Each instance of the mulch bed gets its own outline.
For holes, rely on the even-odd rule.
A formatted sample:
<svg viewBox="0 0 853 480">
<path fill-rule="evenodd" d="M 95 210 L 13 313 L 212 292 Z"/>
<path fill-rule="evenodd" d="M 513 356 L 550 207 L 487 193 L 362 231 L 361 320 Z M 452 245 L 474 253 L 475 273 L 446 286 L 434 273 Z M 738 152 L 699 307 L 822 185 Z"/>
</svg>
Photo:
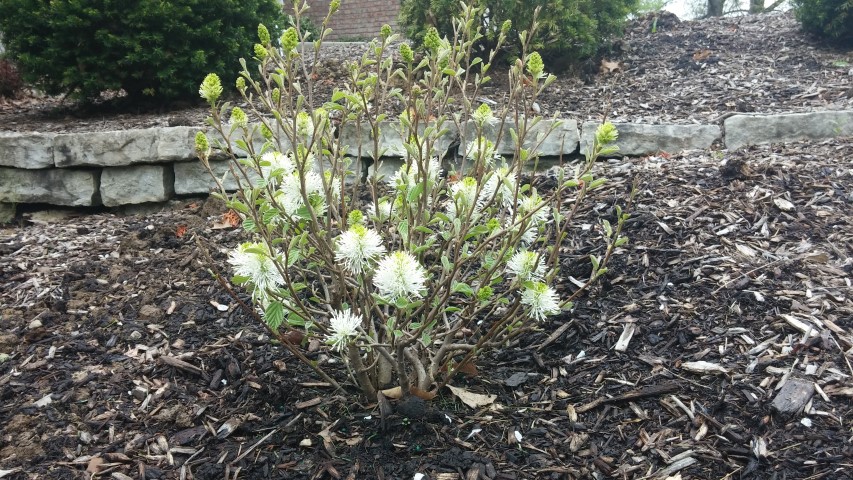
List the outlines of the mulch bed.
<svg viewBox="0 0 853 480">
<path fill-rule="evenodd" d="M 746 148 L 737 152 L 689 152 L 600 162 L 595 168 L 611 181 L 583 208 L 570 241 L 563 245 L 563 293 L 576 288 L 567 276 L 583 278 L 586 258 L 600 242 L 599 219 L 608 218 L 637 176 L 641 186 L 626 231 L 631 240 L 615 257 L 606 280 L 579 299 L 573 312 L 552 318 L 538 332 L 478 361 L 478 374 L 454 379 L 454 386 L 498 397 L 493 405 L 471 410 L 446 390 L 421 410 L 395 404 L 393 414 L 383 419 L 377 406 L 359 402 L 353 386 L 334 392 L 263 333 L 211 276 L 195 241 L 209 247 L 219 271 L 226 272 L 224 250 L 240 242 L 244 234 L 223 222 L 222 212 L 213 201 L 181 200 L 162 212 L 129 216 L 75 211 L 61 218 L 34 211 L 0 233 L 0 479 L 147 478 L 411 479 L 420 473 L 436 479 L 727 478 L 853 478 L 853 302 L 850 297 L 853 265 L 853 138 Z M 305 353 L 344 380 L 343 368 L 335 355 L 309 344 Z M 761 25 L 747 20 L 715 20 L 676 26 L 706 34 L 718 24 Z M 804 51 L 792 45 L 791 56 L 834 56 L 830 50 Z M 849 101 L 839 90 L 825 90 L 835 103 Z M 602 75 L 602 90 L 621 84 Z M 827 78 L 832 69 L 813 69 L 815 77 Z M 756 102 L 756 111 L 772 111 L 774 106 Z M 664 56 L 668 39 L 655 51 Z"/>
</svg>

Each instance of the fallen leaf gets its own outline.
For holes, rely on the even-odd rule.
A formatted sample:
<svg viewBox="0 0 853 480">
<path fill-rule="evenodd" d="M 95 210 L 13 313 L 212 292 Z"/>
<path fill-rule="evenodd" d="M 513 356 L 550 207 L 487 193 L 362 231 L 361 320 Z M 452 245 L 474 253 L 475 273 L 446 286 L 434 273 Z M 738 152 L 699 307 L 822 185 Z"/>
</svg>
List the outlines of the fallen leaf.
<svg viewBox="0 0 853 480">
<path fill-rule="evenodd" d="M 696 62 L 701 62 L 706 60 L 711 56 L 713 52 L 711 50 L 707 49 L 697 50 L 693 55 L 693 60 Z"/>
<path fill-rule="evenodd" d="M 619 62 L 613 61 L 609 61 L 603 58 L 600 65 L 600 74 L 608 74 L 613 73 L 617 71 L 621 71 L 621 66 Z"/>
<path fill-rule="evenodd" d="M 476 408 L 493 404 L 498 395 L 486 395 L 474 393 L 467 390 L 449 385 L 446 386 L 451 390 L 451 392 L 465 404 L 472 408 Z"/>
<path fill-rule="evenodd" d="M 101 457 L 92 457 L 89 461 L 87 466 L 86 471 L 94 475 L 95 474 L 99 473 L 101 466 L 104 462 L 104 459 Z"/>
<path fill-rule="evenodd" d="M 402 396 L 402 390 L 400 386 L 395 387 L 383 390 L 381 392 L 385 397 L 393 399 L 400 399 Z"/>
<path fill-rule="evenodd" d="M 215 230 L 221 229 L 225 229 L 236 228 L 241 224 L 241 220 L 238 214 L 233 210 L 229 210 L 222 214 L 219 221 L 215 222 L 212 228 Z"/>
<path fill-rule="evenodd" d="M 411 394 L 425 400 L 431 400 L 435 398 L 437 394 L 437 389 L 430 391 L 425 391 L 415 387 L 410 387 Z"/>
<path fill-rule="evenodd" d="M 181 238 L 186 234 L 187 230 L 187 226 L 185 225 L 179 225 L 176 229 L 176 236 L 177 238 Z"/>
</svg>

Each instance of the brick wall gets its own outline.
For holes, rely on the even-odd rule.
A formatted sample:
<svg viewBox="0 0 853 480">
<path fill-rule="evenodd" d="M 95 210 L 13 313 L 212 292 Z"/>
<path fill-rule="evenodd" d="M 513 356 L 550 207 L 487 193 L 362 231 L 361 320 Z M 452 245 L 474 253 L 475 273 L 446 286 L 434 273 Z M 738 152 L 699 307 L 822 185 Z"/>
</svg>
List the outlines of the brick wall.
<svg viewBox="0 0 853 480">
<path fill-rule="evenodd" d="M 367 40 L 377 37 L 383 24 L 389 24 L 397 33 L 398 29 L 398 17 L 400 9 L 400 0 L 342 0 L 340 10 L 332 17 L 329 27 L 334 30 L 327 40 L 352 40 L 356 39 Z M 328 10 L 330 0 L 309 0 L 310 9 L 308 13 L 314 23 L 319 27 Z"/>
</svg>

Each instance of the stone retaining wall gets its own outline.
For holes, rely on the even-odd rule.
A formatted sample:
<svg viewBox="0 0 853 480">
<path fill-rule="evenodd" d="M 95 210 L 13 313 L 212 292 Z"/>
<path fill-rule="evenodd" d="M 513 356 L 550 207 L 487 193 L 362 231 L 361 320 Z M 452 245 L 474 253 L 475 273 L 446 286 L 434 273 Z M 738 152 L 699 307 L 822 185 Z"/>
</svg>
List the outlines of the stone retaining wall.
<svg viewBox="0 0 853 480">
<path fill-rule="evenodd" d="M 39 203 L 70 206 L 113 206 L 166 201 L 176 195 L 208 194 L 214 183 L 193 153 L 195 127 L 162 127 L 157 128 L 108 132 L 53 134 L 0 132 L 0 206 L 8 210 L 8 204 Z M 799 114 L 763 115 L 734 115 L 725 120 L 722 127 L 715 125 L 664 125 L 618 124 L 620 156 L 640 156 L 663 152 L 675 153 L 684 150 L 706 150 L 719 141 L 725 149 L 733 150 L 749 145 L 853 136 L 853 111 L 829 111 Z M 544 119 L 533 131 L 540 134 L 525 147 L 541 141 L 538 149 L 544 157 L 585 153 L 597 126 L 594 122 L 579 126 L 575 120 L 562 120 L 557 126 Z M 382 128 L 381 145 L 387 158 L 403 156 L 400 138 L 393 128 Z M 344 143 L 350 146 L 349 155 L 358 153 L 358 135 L 353 131 L 343 131 Z M 499 153 L 510 154 L 514 151 L 512 138 L 507 131 L 498 144 Z M 459 133 L 449 132 L 439 143 L 441 148 L 447 148 Z M 213 168 L 222 174 L 227 170 L 227 161 L 213 161 Z M 395 166 L 393 160 L 385 162 L 385 174 Z M 362 152 L 369 152 L 368 142 L 362 139 Z M 498 132 L 490 132 L 494 140 Z"/>
</svg>

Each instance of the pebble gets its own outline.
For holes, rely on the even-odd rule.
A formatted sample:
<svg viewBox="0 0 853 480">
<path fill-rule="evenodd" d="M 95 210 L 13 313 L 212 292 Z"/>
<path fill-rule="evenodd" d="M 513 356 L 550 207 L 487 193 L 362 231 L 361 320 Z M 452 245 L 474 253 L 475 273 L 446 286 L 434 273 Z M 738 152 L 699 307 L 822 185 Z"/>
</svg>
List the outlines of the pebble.
<svg viewBox="0 0 853 480">
<path fill-rule="evenodd" d="M 40 328 L 44 325 L 43 324 L 39 319 L 34 319 L 29 323 L 28 328 L 31 330 L 35 329 Z"/>
<path fill-rule="evenodd" d="M 142 333 L 138 331 L 133 331 L 129 336 L 130 340 L 134 340 L 134 341 L 138 340 L 142 338 Z"/>
</svg>

